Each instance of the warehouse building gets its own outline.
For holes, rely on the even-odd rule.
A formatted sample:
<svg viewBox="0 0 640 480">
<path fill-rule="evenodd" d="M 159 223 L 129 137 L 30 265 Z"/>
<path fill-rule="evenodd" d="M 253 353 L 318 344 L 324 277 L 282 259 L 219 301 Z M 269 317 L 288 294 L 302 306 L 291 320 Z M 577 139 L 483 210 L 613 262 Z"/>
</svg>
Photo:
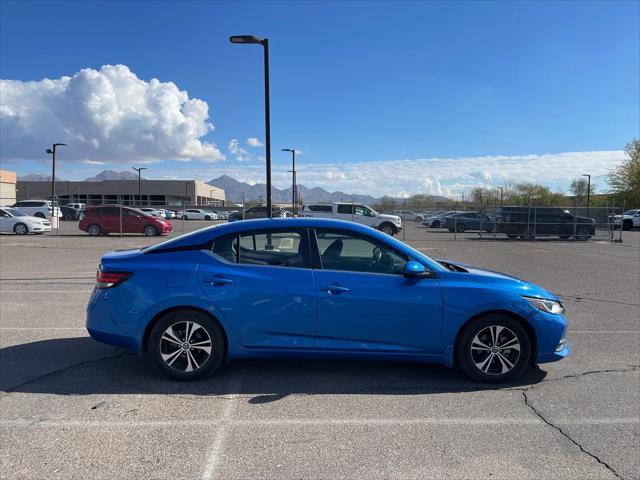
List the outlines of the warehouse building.
<svg viewBox="0 0 640 480">
<path fill-rule="evenodd" d="M 102 181 L 55 181 L 55 188 L 56 196 L 61 204 L 72 203 L 84 203 L 88 205 L 111 204 L 153 206 L 161 207 L 204 206 L 221 207 L 225 205 L 225 192 L 221 189 L 202 182 L 191 180 L 142 180 L 140 184 L 140 197 L 138 193 L 138 180 L 104 180 Z M 17 200 L 36 199 L 47 199 L 52 197 L 52 183 L 45 181 L 17 181 Z"/>
<path fill-rule="evenodd" d="M 0 169 L 0 205 L 11 205 L 15 203 L 16 199 L 16 173 L 11 171 L 5 170 Z"/>
</svg>

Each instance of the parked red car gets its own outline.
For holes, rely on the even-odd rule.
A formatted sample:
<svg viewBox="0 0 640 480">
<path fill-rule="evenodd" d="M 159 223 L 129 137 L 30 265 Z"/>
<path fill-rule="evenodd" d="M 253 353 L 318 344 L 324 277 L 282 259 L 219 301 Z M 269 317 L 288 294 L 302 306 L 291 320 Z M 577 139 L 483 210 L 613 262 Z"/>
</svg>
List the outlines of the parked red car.
<svg viewBox="0 0 640 480">
<path fill-rule="evenodd" d="M 122 233 L 142 233 L 148 236 L 160 235 L 172 231 L 172 223 L 168 220 L 162 219 L 133 208 L 115 205 L 107 206 L 88 206 L 82 218 L 79 223 L 79 229 L 85 231 L 90 235 L 94 236 L 120 232 L 122 227 Z"/>
</svg>

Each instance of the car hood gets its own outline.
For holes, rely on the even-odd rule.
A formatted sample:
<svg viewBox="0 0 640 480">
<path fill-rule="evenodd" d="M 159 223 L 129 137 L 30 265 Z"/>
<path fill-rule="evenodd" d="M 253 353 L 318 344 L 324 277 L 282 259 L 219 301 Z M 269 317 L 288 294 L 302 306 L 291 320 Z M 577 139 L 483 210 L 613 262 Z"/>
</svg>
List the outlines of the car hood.
<svg viewBox="0 0 640 480">
<path fill-rule="evenodd" d="M 520 290 L 521 295 L 548 299 L 560 301 L 557 295 L 539 286 L 516 277 L 502 273 L 494 271 L 477 268 L 470 265 L 457 262 L 452 262 L 448 260 L 437 260 L 447 268 L 467 275 L 470 280 L 486 285 L 490 285 L 499 288 L 503 288 L 511 290 L 516 289 Z"/>
<path fill-rule="evenodd" d="M 401 218 L 399 216 L 395 215 L 385 214 L 379 213 L 375 216 L 382 219 L 387 219 L 395 223 L 399 223 L 401 222 Z"/>
</svg>

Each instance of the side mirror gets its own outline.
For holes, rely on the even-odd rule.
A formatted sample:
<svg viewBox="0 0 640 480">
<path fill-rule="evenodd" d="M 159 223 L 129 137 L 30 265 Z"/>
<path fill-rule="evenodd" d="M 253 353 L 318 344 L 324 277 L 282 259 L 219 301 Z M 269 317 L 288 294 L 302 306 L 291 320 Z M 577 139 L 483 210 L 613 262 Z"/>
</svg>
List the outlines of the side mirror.
<svg viewBox="0 0 640 480">
<path fill-rule="evenodd" d="M 403 276 L 410 278 L 417 278 L 429 276 L 429 274 L 423 265 L 416 261 L 410 260 L 405 265 L 403 272 Z"/>
</svg>

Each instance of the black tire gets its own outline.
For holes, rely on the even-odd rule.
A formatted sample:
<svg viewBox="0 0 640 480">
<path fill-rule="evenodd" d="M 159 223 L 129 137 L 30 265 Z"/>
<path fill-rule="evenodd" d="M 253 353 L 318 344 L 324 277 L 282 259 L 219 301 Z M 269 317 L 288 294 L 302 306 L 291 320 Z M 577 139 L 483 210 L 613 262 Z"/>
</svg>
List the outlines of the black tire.
<svg viewBox="0 0 640 480">
<path fill-rule="evenodd" d="M 205 378 L 216 370 L 225 356 L 225 339 L 223 331 L 217 323 L 205 313 L 194 310 L 185 309 L 170 312 L 163 316 L 154 326 L 149 336 L 148 345 L 148 351 L 150 359 L 154 366 L 171 378 L 180 381 L 188 381 Z M 212 348 L 205 359 L 206 351 L 202 348 L 192 347 L 185 340 L 187 321 L 199 326 L 191 331 L 198 342 L 193 342 L 191 337 L 190 344 L 207 342 L 207 336 Z M 165 332 L 171 327 L 176 340 L 183 342 L 181 346 L 177 346 L 176 342 L 168 341 Z M 188 371 L 189 366 L 193 367 L 197 363 L 197 368 Z M 204 330 L 204 334 L 200 329 Z"/>
<path fill-rule="evenodd" d="M 438 220 L 434 220 L 431 225 L 431 228 L 440 228 L 440 221 Z"/>
<path fill-rule="evenodd" d="M 46 216 L 40 212 L 36 212 L 34 215 L 34 217 L 42 218 L 46 218 Z"/>
<path fill-rule="evenodd" d="M 531 340 L 526 330 L 519 321 L 507 315 L 491 314 L 477 319 L 468 324 L 461 333 L 456 343 L 455 353 L 457 366 L 469 377 L 475 381 L 497 383 L 505 382 L 516 378 L 521 375 L 529 363 L 531 355 Z M 492 344 L 490 336 L 493 326 L 493 332 L 499 332 L 497 345 Z M 499 349 L 500 345 L 514 346 L 513 338 L 517 339 L 519 350 L 512 348 Z M 481 345 L 489 346 L 490 350 L 485 350 Z M 484 342 L 473 344 L 474 340 Z M 498 354 L 493 348 L 498 347 Z M 489 356 L 493 356 L 492 360 Z"/>
<path fill-rule="evenodd" d="M 206 215 L 204 219 L 204 220 L 209 221 L 211 220 L 211 217 L 208 215 Z"/>
<path fill-rule="evenodd" d="M 568 235 L 560 235 L 559 238 L 565 240 L 570 238 L 570 236 Z"/>
<path fill-rule="evenodd" d="M 633 227 L 633 222 L 630 220 L 625 220 L 623 223 L 622 228 L 624 231 L 628 231 L 632 229 Z"/>
<path fill-rule="evenodd" d="M 510 239 L 517 239 L 518 237 L 518 235 L 516 234 L 506 234 L 506 236 Z"/>
<path fill-rule="evenodd" d="M 26 224 L 25 224 L 21 222 L 16 224 L 15 223 L 13 230 L 16 235 L 25 235 L 29 233 L 29 230 Z"/>
<path fill-rule="evenodd" d="M 184 220 L 188 220 L 188 219 L 187 215 L 182 215 L 181 219 Z"/>
<path fill-rule="evenodd" d="M 156 236 L 158 233 L 157 229 L 155 226 L 148 224 L 150 225 L 146 225 L 143 230 L 144 235 L 149 236 Z"/>
<path fill-rule="evenodd" d="M 91 224 L 87 229 L 87 233 L 91 236 L 98 236 L 102 234 L 101 227 L 97 224 Z"/>
<path fill-rule="evenodd" d="M 454 228 L 448 228 L 448 230 L 450 233 L 454 233 L 455 232 Z"/>
<path fill-rule="evenodd" d="M 576 232 L 575 239 L 581 241 L 586 241 L 590 239 L 592 235 L 591 236 L 591 231 L 589 227 L 585 226 L 581 226 L 577 228 Z"/>
<path fill-rule="evenodd" d="M 463 222 L 462 224 L 457 224 L 456 229 L 457 232 L 460 233 L 464 233 L 466 230 L 466 226 Z"/>
<path fill-rule="evenodd" d="M 395 229 L 393 225 L 389 223 L 382 223 L 384 224 L 380 225 L 379 230 L 388 235 L 393 236 L 395 233 Z"/>
</svg>

